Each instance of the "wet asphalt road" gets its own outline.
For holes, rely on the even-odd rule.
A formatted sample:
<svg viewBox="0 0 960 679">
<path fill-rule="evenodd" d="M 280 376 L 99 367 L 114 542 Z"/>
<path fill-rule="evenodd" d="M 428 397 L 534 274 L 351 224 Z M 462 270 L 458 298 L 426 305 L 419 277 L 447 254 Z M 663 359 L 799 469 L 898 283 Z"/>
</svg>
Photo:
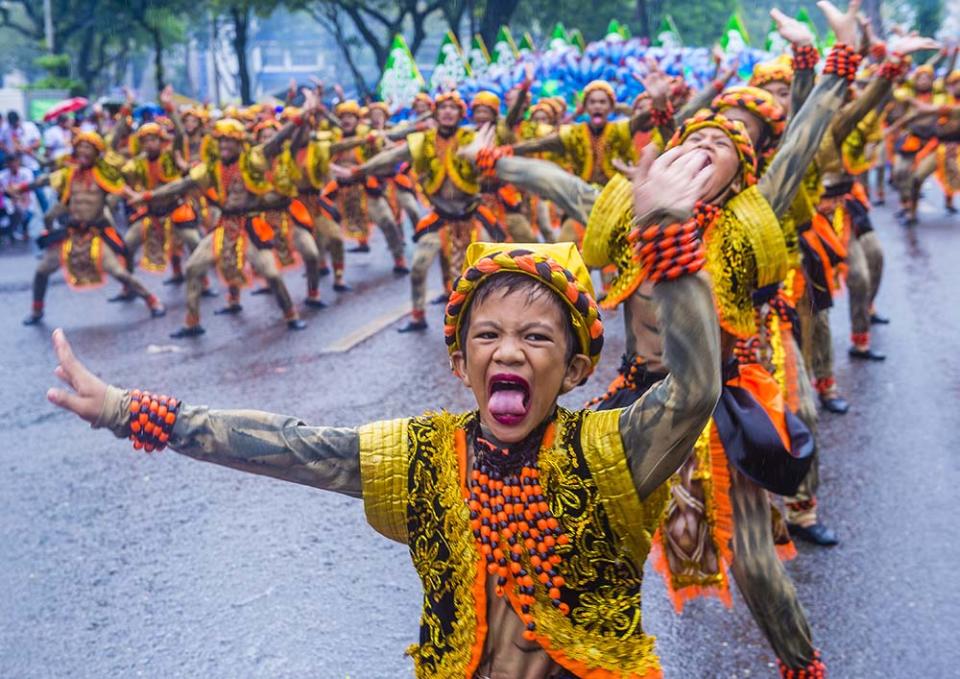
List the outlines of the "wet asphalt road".
<svg viewBox="0 0 960 679">
<path fill-rule="evenodd" d="M 311 422 L 342 426 L 415 413 L 433 407 L 468 408 L 471 399 L 448 374 L 438 306 L 431 309 L 432 332 L 425 336 L 397 335 L 390 321 L 407 307 L 407 280 L 394 280 L 382 241 L 376 238 L 372 255 L 348 255 L 348 277 L 356 291 L 335 298 L 326 279 L 323 292 L 332 307 L 305 316 L 311 326 L 303 333 L 287 333 L 270 298 L 244 296 L 245 314 L 232 319 L 211 314 L 221 300 L 204 300 L 206 336 L 193 342 L 166 339 L 183 319 L 182 290 L 161 287 L 159 277 L 145 276 L 171 307 L 167 319 L 149 320 L 141 304 L 106 304 L 116 286 L 80 295 L 61 284 L 50 287 L 46 326 L 23 329 L 34 260 L 28 253 L 0 252 L 0 513 L 0 678 L 101 677 L 387 678 L 412 676 L 404 649 L 416 639 L 420 589 L 404 547 L 387 542 L 366 526 L 359 501 L 191 461 L 173 454 L 134 455 L 128 444 L 91 429 L 46 403 L 43 392 L 55 381 L 49 331 L 61 324 L 90 367 L 113 383 L 167 391 L 191 403 L 258 408 L 298 415 Z M 956 523 L 960 410 L 960 314 L 957 303 L 960 220 L 943 216 L 939 192 L 929 186 L 921 226 L 911 233 L 892 222 L 888 207 L 873 212 L 888 262 L 878 305 L 894 322 L 875 331 L 875 345 L 890 355 L 885 365 L 850 364 L 846 357 L 848 323 L 843 301 L 833 315 L 838 379 L 854 406 L 846 417 L 822 416 L 822 516 L 841 535 L 842 545 L 828 551 L 800 545 L 800 557 L 788 565 L 833 678 L 904 677 L 935 679 L 960 676 L 956 628 L 960 607 L 956 574 L 960 556 Z M 713 600 L 693 602 L 681 617 L 675 616 L 657 576 L 648 570 L 644 627 L 656 635 L 666 677 L 775 677 L 773 656 L 738 595 L 730 612 Z M 602 391 L 616 369 L 623 346 L 622 318 L 607 315 L 608 345 L 598 374 L 565 403 L 573 406 Z M 304 280 L 296 271 L 286 276 L 295 300 L 303 299 Z"/>
</svg>

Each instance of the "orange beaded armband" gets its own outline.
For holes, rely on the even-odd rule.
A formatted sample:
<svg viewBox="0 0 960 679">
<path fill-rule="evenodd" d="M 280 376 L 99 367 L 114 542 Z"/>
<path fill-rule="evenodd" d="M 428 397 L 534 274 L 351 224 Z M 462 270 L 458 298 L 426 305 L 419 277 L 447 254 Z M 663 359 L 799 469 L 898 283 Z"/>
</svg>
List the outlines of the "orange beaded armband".
<svg viewBox="0 0 960 679">
<path fill-rule="evenodd" d="M 879 73 L 880 77 L 884 78 L 890 81 L 895 81 L 907 72 L 910 63 L 908 59 L 897 53 L 893 53 L 893 58 L 884 62 L 880 68 Z"/>
<path fill-rule="evenodd" d="M 778 663 L 780 674 L 783 679 L 824 679 L 826 676 L 826 665 L 821 661 L 819 651 L 814 651 L 814 660 L 804 667 L 799 669 L 789 669 L 783 662 L 778 659 Z"/>
<path fill-rule="evenodd" d="M 720 207 L 698 202 L 693 218 L 685 222 L 666 225 L 655 224 L 644 228 L 635 229 L 628 237 L 634 244 L 635 251 L 641 263 L 645 278 L 655 283 L 697 273 L 704 267 L 706 261 L 702 238 L 703 234 L 720 214 Z"/>
<path fill-rule="evenodd" d="M 823 75 L 834 75 L 844 78 L 852 82 L 855 78 L 862 56 L 856 53 L 854 49 L 848 45 L 837 42 L 831 50 L 826 59 Z"/>
<path fill-rule="evenodd" d="M 673 106 L 671 102 L 667 101 L 665 108 L 655 108 L 651 109 L 651 124 L 655 127 L 667 126 L 671 124 L 674 112 Z"/>
<path fill-rule="evenodd" d="M 514 156 L 513 146 L 501 146 L 492 148 L 488 147 L 479 150 L 477 154 L 476 163 L 477 168 L 480 169 L 484 176 L 490 177 L 495 176 L 495 167 L 497 162 L 500 158 Z"/>
<path fill-rule="evenodd" d="M 804 45 L 792 44 L 793 56 L 793 66 L 794 70 L 810 70 L 814 69 L 820 58 L 819 51 L 812 45 Z"/>
<path fill-rule="evenodd" d="M 886 56 L 887 51 L 885 42 L 879 41 L 872 44 L 870 48 L 869 53 L 872 59 L 877 62 L 881 62 Z"/>
<path fill-rule="evenodd" d="M 163 395 L 157 396 L 141 390 L 132 390 L 131 395 L 129 429 L 131 442 L 136 450 L 143 450 L 148 453 L 163 450 L 166 446 L 176 422 L 180 404 L 175 398 Z"/>
</svg>

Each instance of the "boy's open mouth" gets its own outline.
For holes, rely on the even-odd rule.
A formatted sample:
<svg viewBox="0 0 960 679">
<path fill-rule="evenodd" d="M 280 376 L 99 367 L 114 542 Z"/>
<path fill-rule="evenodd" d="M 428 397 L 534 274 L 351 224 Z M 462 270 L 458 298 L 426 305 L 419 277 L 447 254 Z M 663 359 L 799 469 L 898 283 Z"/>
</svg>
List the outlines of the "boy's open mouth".
<svg viewBox="0 0 960 679">
<path fill-rule="evenodd" d="M 488 385 L 488 409 L 491 415 L 498 423 L 508 426 L 517 425 L 527 416 L 530 397 L 530 388 L 528 382 L 517 374 L 495 374 L 490 379 Z"/>
</svg>

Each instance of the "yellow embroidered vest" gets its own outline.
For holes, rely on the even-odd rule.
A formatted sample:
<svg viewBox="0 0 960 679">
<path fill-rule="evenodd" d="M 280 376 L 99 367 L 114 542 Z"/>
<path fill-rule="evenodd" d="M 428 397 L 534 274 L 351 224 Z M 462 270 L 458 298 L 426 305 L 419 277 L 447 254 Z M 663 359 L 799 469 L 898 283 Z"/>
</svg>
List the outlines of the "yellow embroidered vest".
<svg viewBox="0 0 960 679">
<path fill-rule="evenodd" d="M 755 184 L 738 194 L 725 205 L 720 215 L 703 235 L 706 254 L 706 268 L 711 274 L 721 327 L 730 334 L 742 338 L 750 337 L 757 331 L 752 292 L 783 282 L 788 266 L 787 249 L 783 231 L 774 212 Z"/>
<path fill-rule="evenodd" d="M 636 161 L 636 153 L 629 127 L 629 120 L 622 120 L 606 124 L 600 135 L 593 135 L 587 122 L 571 125 L 564 125 L 559 128 L 559 134 L 573 173 L 588 182 L 604 184 L 617 173 L 612 163 L 616 158 L 626 162 Z"/>
<path fill-rule="evenodd" d="M 562 600 L 571 608 L 565 617 L 550 603 L 546 589 L 538 582 L 533 610 L 537 640 L 554 661 L 576 674 L 601 679 L 652 679 L 660 676 L 659 661 L 653 650 L 654 638 L 643 633 L 641 622 L 641 590 L 643 565 L 668 494 L 665 485 L 643 501 L 636 492 L 619 432 L 619 410 L 596 412 L 558 410 L 555 444 L 540 454 L 541 479 L 551 511 L 557 517 L 571 541 L 561 549 Z M 463 436 L 477 414 L 439 414 L 375 423 L 360 428 L 360 454 L 364 504 L 368 522 L 381 534 L 407 544 L 424 589 L 420 644 L 410 647 L 418 679 L 472 678 L 482 654 L 486 629 L 486 569 L 472 533 L 465 495 L 466 456 Z M 504 590 L 514 592 L 512 581 Z"/>
<path fill-rule="evenodd" d="M 428 196 L 436 194 L 441 188 L 445 180 L 449 179 L 459 190 L 467 194 L 476 194 L 480 190 L 477 173 L 472 163 L 457 156 L 458 148 L 468 145 L 473 139 L 475 132 L 467 128 L 459 128 L 452 143 L 446 144 L 442 157 L 438 155 L 437 130 L 428 130 L 411 134 L 406 138 L 412 156 L 412 166 L 418 177 L 424 191 Z"/>
</svg>

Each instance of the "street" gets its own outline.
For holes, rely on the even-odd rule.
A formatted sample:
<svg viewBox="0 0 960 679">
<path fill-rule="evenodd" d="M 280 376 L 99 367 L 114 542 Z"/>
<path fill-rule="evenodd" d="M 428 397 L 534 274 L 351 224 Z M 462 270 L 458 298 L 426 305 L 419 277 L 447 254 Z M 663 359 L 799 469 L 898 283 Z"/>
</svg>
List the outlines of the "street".
<svg viewBox="0 0 960 679">
<path fill-rule="evenodd" d="M 215 317 L 223 298 L 202 301 L 205 336 L 191 341 L 167 338 L 183 321 L 185 289 L 161 286 L 162 276 L 141 275 L 168 306 L 168 316 L 152 321 L 143 303 L 107 304 L 118 285 L 76 294 L 56 275 L 48 293 L 45 323 L 33 328 L 19 324 L 30 308 L 30 283 L 36 260 L 25 248 L 0 250 L 0 390 L 0 678 L 322 678 L 383 679 L 412 676 L 412 663 L 403 650 L 417 639 L 420 587 L 405 547 L 388 542 L 366 525 L 360 501 L 197 462 L 168 451 L 148 456 L 52 407 L 44 394 L 56 381 L 49 332 L 63 326 L 79 357 L 110 383 L 171 393 L 189 403 L 295 414 L 309 423 L 348 426 L 439 408 L 467 409 L 473 398 L 450 376 L 442 332 L 442 306 L 429 307 L 427 335 L 395 333 L 409 302 L 409 280 L 394 278 L 383 238 L 376 232 L 371 254 L 348 254 L 346 276 L 354 291 L 336 296 L 327 277 L 321 287 L 328 309 L 305 312 L 306 332 L 287 332 L 272 297 L 243 294 L 244 314 Z M 788 565 L 832 678 L 842 679 L 880 677 L 937 679 L 960 676 L 960 650 L 953 621 L 960 619 L 960 590 L 955 579 L 960 550 L 955 521 L 960 483 L 960 303 L 960 220 L 943 214 L 941 193 L 928 181 L 919 227 L 908 231 L 893 220 L 891 206 L 871 213 L 887 255 L 878 308 L 893 321 L 874 330 L 874 346 L 889 356 L 884 364 L 851 363 L 847 357 L 849 323 L 844 299 L 832 313 L 838 384 L 853 406 L 847 416 L 821 415 L 821 518 L 838 532 L 842 544 L 830 550 L 798 544 L 800 556 Z M 655 635 L 666 678 L 775 677 L 775 658 L 736 591 L 732 611 L 713 599 L 694 602 L 676 617 L 659 578 L 648 564 L 644 595 L 644 628 Z M 603 391 L 618 367 L 624 339 L 622 314 L 605 314 L 607 341 L 598 373 L 561 402 L 574 407 Z M 306 296 L 300 269 L 285 275 L 295 302 Z M 433 267 L 430 297 L 441 289 L 439 268 Z"/>
</svg>

